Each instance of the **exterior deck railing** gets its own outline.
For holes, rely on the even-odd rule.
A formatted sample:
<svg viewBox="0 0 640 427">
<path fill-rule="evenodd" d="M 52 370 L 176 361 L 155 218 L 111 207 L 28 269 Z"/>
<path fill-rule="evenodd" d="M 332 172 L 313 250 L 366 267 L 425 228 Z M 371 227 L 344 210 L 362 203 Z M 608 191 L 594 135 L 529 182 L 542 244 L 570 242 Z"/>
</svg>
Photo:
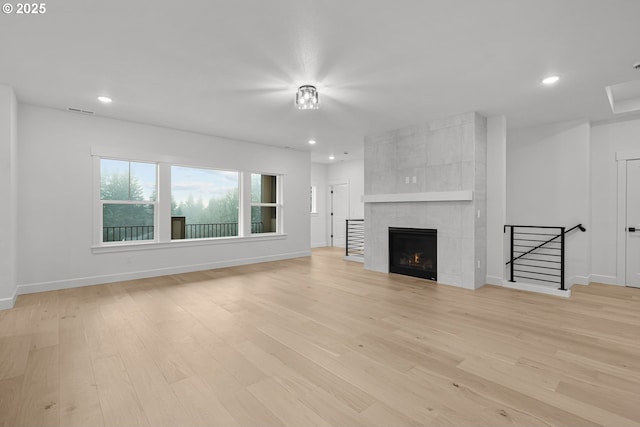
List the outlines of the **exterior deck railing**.
<svg viewBox="0 0 640 427">
<path fill-rule="evenodd" d="M 103 242 L 129 241 L 146 240 L 154 240 L 154 226 L 150 225 L 137 225 L 135 226 L 123 226 L 103 227 Z"/>
<path fill-rule="evenodd" d="M 103 227 L 103 242 L 150 240 L 154 240 L 154 226 L 150 225 L 129 225 L 125 226 L 119 226 Z M 209 238 L 238 236 L 238 223 L 210 223 L 208 224 L 185 224 L 185 239 Z M 263 233 L 263 222 L 251 222 L 251 233 Z"/>
</svg>

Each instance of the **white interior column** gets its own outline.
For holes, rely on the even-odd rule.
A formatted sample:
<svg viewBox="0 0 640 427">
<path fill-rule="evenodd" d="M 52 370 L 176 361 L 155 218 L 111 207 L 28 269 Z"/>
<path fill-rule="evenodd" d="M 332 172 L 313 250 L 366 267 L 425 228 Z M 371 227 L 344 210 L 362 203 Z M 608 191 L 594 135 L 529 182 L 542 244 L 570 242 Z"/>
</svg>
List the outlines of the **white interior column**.
<svg viewBox="0 0 640 427">
<path fill-rule="evenodd" d="M 487 284 L 502 285 L 504 277 L 504 241 L 503 228 L 506 222 L 506 116 L 488 117 L 487 124 L 487 276 L 486 280 Z"/>
<path fill-rule="evenodd" d="M 0 209 L 0 223 L 2 227 L 0 234 L 0 309 L 12 308 L 15 302 L 17 285 L 17 205 L 17 110 L 17 101 L 13 89 L 5 85 L 0 85 L 0 200 L 2 200 L 2 209 Z"/>
</svg>

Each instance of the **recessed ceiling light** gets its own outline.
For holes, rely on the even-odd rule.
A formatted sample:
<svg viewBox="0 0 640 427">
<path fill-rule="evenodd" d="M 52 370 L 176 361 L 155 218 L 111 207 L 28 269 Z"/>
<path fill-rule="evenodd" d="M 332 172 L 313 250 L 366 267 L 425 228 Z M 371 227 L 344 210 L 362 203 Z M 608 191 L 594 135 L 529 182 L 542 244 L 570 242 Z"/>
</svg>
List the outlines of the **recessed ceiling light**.
<svg viewBox="0 0 640 427">
<path fill-rule="evenodd" d="M 98 96 L 97 98 L 100 102 L 104 103 L 108 103 L 107 104 L 112 102 L 112 99 L 108 97 L 104 96 Z"/>
<path fill-rule="evenodd" d="M 559 81 L 560 77 L 556 75 L 555 75 L 544 78 L 542 81 L 543 84 L 547 85 L 551 85 Z"/>
<path fill-rule="evenodd" d="M 316 141 L 314 140 L 310 140 L 307 142 L 311 145 L 317 144 L 316 143 Z"/>
<path fill-rule="evenodd" d="M 336 157 L 332 155 L 330 156 L 329 157 L 330 160 L 334 160 L 335 158 Z"/>
</svg>

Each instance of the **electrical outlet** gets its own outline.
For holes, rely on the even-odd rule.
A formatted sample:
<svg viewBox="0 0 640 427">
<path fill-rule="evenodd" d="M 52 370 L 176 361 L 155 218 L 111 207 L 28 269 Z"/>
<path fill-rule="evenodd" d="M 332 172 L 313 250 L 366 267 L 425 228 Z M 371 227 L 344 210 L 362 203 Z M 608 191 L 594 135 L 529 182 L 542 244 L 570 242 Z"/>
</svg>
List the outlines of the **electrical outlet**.
<svg viewBox="0 0 640 427">
<path fill-rule="evenodd" d="M 414 184 L 417 183 L 417 177 L 415 176 L 413 176 L 412 181 Z"/>
<path fill-rule="evenodd" d="M 405 184 L 409 184 L 409 178 L 407 175 L 405 178 Z"/>
<path fill-rule="evenodd" d="M 480 216 L 480 210 L 477 210 L 477 218 L 480 218 L 481 214 Z"/>
<path fill-rule="evenodd" d="M 477 260 L 477 268 L 480 269 L 481 267 L 480 260 Z"/>
</svg>

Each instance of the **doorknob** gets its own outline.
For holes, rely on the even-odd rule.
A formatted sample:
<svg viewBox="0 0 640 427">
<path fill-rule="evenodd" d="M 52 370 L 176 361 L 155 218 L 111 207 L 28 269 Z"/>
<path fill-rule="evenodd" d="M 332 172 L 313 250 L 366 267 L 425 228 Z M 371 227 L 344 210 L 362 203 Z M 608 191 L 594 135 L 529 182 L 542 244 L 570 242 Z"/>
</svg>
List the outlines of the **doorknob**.
<svg viewBox="0 0 640 427">
<path fill-rule="evenodd" d="M 634 227 L 628 227 L 627 230 L 629 232 L 636 232 L 636 228 Z"/>
</svg>

